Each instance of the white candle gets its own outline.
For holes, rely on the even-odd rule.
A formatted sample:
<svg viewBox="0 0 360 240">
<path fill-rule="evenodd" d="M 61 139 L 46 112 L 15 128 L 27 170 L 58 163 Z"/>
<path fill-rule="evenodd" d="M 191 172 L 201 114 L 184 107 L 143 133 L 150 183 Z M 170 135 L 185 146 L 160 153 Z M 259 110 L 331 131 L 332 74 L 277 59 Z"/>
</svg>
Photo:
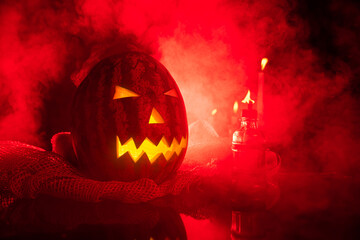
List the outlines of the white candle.
<svg viewBox="0 0 360 240">
<path fill-rule="evenodd" d="M 264 106 L 263 98 L 264 90 L 264 73 L 263 71 L 268 61 L 268 59 L 267 58 L 263 58 L 261 61 L 261 70 L 258 74 L 258 83 L 257 102 L 258 119 L 258 123 L 261 128 L 262 127 L 264 126 L 263 112 Z"/>
</svg>

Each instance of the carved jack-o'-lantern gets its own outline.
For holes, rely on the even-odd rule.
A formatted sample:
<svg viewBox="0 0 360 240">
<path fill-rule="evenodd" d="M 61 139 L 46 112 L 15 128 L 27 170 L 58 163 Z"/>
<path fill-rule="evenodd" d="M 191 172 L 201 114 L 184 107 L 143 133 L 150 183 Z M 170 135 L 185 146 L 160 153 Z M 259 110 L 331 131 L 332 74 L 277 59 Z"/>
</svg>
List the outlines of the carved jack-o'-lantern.
<svg viewBox="0 0 360 240">
<path fill-rule="evenodd" d="M 164 66 L 153 58 L 142 53 L 130 52 L 105 59 L 94 67 L 78 88 L 74 99 L 72 113 L 72 135 L 74 148 L 78 159 L 79 168 L 92 177 L 101 180 L 113 180 L 130 181 L 145 177 L 152 178 L 159 183 L 178 169 L 184 157 L 186 151 L 188 138 L 188 128 L 184 103 L 180 92 L 174 80 Z"/>
</svg>

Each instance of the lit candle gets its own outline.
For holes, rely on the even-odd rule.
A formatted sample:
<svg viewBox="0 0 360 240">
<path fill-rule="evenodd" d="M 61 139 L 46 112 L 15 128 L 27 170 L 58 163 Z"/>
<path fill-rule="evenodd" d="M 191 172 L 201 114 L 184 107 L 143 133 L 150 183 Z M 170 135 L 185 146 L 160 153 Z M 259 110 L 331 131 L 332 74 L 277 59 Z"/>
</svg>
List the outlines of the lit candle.
<svg viewBox="0 0 360 240">
<path fill-rule="evenodd" d="M 233 112 L 231 120 L 232 125 L 236 125 L 236 124 L 238 121 L 238 107 L 239 109 L 238 101 L 235 101 L 233 107 Z"/>
<path fill-rule="evenodd" d="M 251 99 L 250 92 L 250 90 L 248 90 L 247 94 L 243 100 L 242 99 L 242 103 L 248 104 L 248 109 L 243 109 L 242 112 L 242 117 L 248 117 L 257 119 L 256 118 L 257 114 L 256 110 L 253 110 L 253 105 L 255 102 L 255 101 Z"/>
<path fill-rule="evenodd" d="M 264 71 L 265 67 L 268 62 L 268 60 L 267 58 L 263 58 L 261 61 L 261 70 L 258 74 L 258 88 L 257 97 L 257 101 L 258 121 L 259 126 L 262 127 L 264 126 L 263 111 L 263 101 L 264 83 Z"/>
<path fill-rule="evenodd" d="M 234 131 L 236 129 L 240 126 L 238 126 L 239 124 L 239 117 L 240 119 L 238 111 L 239 109 L 239 105 L 238 101 L 235 101 L 233 105 L 233 111 L 231 115 L 231 124 L 228 130 L 229 130 L 229 134 L 231 135 Z"/>
<path fill-rule="evenodd" d="M 217 113 L 217 109 L 216 108 L 211 111 L 211 116 L 209 121 L 212 126 L 215 126 L 215 116 Z"/>
<path fill-rule="evenodd" d="M 233 112 L 236 116 L 237 115 L 238 109 L 239 108 L 238 101 L 235 101 L 233 107 Z"/>
</svg>

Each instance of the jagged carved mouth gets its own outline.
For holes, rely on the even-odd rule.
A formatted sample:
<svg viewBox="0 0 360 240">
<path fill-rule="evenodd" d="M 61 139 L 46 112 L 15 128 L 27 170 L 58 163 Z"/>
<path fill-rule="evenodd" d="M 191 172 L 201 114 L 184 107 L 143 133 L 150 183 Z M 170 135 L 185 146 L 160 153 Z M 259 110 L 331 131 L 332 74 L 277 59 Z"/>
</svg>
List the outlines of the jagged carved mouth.
<svg viewBox="0 0 360 240">
<path fill-rule="evenodd" d="M 135 163 L 145 154 L 147 155 L 150 162 L 152 163 L 162 154 L 167 161 L 172 157 L 174 153 L 179 156 L 182 151 L 187 147 L 187 137 L 182 137 L 180 143 L 174 137 L 170 146 L 164 136 L 156 146 L 152 141 L 147 138 L 143 141 L 141 145 L 137 148 L 133 139 L 134 138 L 129 139 L 122 145 L 117 135 L 116 140 L 117 158 L 121 157 L 126 153 L 128 153 Z"/>
</svg>

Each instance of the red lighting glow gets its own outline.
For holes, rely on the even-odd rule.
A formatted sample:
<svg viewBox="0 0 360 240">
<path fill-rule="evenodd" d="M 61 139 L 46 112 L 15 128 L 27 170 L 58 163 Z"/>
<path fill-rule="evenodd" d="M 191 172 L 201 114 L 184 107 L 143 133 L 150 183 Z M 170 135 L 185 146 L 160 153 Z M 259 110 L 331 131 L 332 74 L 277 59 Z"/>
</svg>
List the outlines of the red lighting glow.
<svg viewBox="0 0 360 240">
<path fill-rule="evenodd" d="M 324 36 L 309 24 L 308 19 L 298 14 L 294 5 L 282 0 L 264 1 L 233 1 L 217 0 L 201 1 L 181 0 L 177 1 L 113 0 L 90 0 L 56 1 L 37 0 L 33 1 L 1 1 L 0 25 L 0 52 L 0 140 L 17 140 L 49 148 L 49 140 L 54 133 L 69 130 L 69 109 L 71 105 L 71 96 L 90 68 L 102 58 L 123 50 L 123 46 L 136 45 L 157 59 L 167 68 L 178 84 L 184 98 L 189 124 L 208 116 L 216 105 L 216 124 L 218 129 L 224 129 L 223 135 L 228 134 L 227 128 L 229 120 L 225 115 L 234 115 L 234 100 L 245 86 L 251 89 L 257 89 L 256 72 L 269 69 L 263 90 L 264 114 L 259 109 L 261 99 L 256 96 L 257 110 L 266 124 L 264 129 L 274 142 L 286 146 L 293 143 L 294 135 L 300 138 L 293 153 L 297 158 L 299 151 L 306 156 L 316 153 L 316 161 L 304 161 L 308 168 L 353 171 L 351 158 L 356 155 L 359 141 L 353 137 L 359 121 L 355 82 L 359 65 L 356 58 L 346 57 L 347 61 L 334 55 L 334 59 L 322 56 L 327 52 L 307 45 L 309 36 Z M 332 52 L 346 56 L 359 52 L 352 29 L 322 21 L 334 34 L 329 43 L 345 47 Z M 357 12 L 343 6 L 339 3 L 339 14 L 358 24 Z M 308 142 L 306 131 L 311 131 L 313 145 L 303 150 L 303 144 Z M 305 121 L 323 122 L 322 128 L 315 128 L 313 124 L 305 124 Z M 345 107 L 344 114 L 335 115 L 339 110 Z M 332 101 L 333 96 L 339 96 L 338 101 Z M 271 68 L 266 65 L 271 60 Z M 335 9 L 335 5 L 326 9 Z M 318 108 L 322 102 L 324 107 Z M 348 150 L 341 150 L 340 146 Z"/>
</svg>

